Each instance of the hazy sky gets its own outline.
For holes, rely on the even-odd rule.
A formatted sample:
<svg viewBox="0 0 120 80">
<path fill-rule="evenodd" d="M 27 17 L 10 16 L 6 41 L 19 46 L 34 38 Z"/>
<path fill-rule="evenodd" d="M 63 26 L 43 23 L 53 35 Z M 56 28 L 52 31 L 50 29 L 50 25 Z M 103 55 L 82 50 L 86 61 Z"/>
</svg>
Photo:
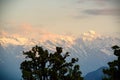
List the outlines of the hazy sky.
<svg viewBox="0 0 120 80">
<path fill-rule="evenodd" d="M 119 16 L 120 10 L 118 6 L 117 5 L 119 4 L 118 0 L 0 0 L 0 5 L 1 9 L 0 14 L 0 29 L 5 31 L 12 32 L 16 32 L 28 29 L 28 31 L 35 28 L 41 30 L 45 30 L 54 33 L 62 34 L 63 33 L 68 33 L 79 34 L 83 32 L 85 32 L 89 30 L 95 30 L 96 32 L 103 33 L 115 32 L 119 32 L 119 22 L 120 24 Z"/>
</svg>

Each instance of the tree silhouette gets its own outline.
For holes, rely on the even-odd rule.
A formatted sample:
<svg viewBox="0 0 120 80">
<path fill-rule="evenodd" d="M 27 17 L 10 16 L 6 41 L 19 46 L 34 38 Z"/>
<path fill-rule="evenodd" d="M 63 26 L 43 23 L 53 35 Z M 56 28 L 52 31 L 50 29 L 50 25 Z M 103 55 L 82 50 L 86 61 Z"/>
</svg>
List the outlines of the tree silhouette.
<svg viewBox="0 0 120 80">
<path fill-rule="evenodd" d="M 43 48 L 39 46 L 37 46 L 33 47 L 30 51 L 24 52 L 23 53 L 25 56 L 26 54 L 26 60 L 21 63 L 21 67 L 20 68 L 22 72 L 22 76 L 23 80 L 83 80 L 83 78 L 81 76 L 82 73 L 81 72 L 79 67 L 80 67 L 79 65 L 75 65 L 75 64 L 78 60 L 78 58 L 72 58 L 70 62 L 67 62 L 66 59 L 69 55 L 69 54 L 67 51 L 66 53 L 62 55 L 62 48 L 60 47 L 56 47 L 56 52 L 53 54 L 48 52 L 48 50 L 44 50 Z"/>
<path fill-rule="evenodd" d="M 118 57 L 118 59 L 113 61 L 114 62 L 109 62 L 108 65 L 109 65 L 109 69 L 103 69 L 104 74 L 108 74 L 107 75 L 103 80 L 120 80 L 120 47 L 116 45 L 111 48 L 114 50 L 114 55 Z"/>
</svg>

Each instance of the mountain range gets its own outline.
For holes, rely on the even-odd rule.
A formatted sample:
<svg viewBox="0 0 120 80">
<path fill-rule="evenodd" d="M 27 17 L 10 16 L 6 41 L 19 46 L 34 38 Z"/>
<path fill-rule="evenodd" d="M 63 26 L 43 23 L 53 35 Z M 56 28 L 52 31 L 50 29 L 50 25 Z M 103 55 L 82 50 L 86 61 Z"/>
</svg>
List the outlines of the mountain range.
<svg viewBox="0 0 120 80">
<path fill-rule="evenodd" d="M 16 80 L 20 79 L 21 75 L 20 68 L 19 70 L 20 64 L 24 59 L 24 56 L 22 55 L 22 51 L 26 51 L 32 49 L 30 48 L 36 45 L 42 46 L 44 49 L 48 49 L 51 53 L 55 52 L 55 47 L 58 46 L 62 47 L 63 49 L 63 54 L 66 52 L 70 52 L 70 58 L 75 57 L 80 59 L 79 60 L 77 64 L 81 65 L 80 66 L 80 68 L 84 76 L 88 73 L 97 69 L 103 66 L 107 66 L 107 64 L 108 62 L 113 60 L 117 58 L 113 55 L 113 52 L 111 48 L 111 47 L 115 45 L 120 45 L 120 40 L 119 33 L 115 33 L 114 35 L 108 34 L 110 35 L 101 35 L 97 33 L 94 31 L 90 31 L 83 33 L 78 36 L 74 36 L 69 34 L 65 34 L 61 35 L 48 33 L 39 34 L 39 37 L 34 36 L 34 37 L 24 35 L 14 34 L 8 34 L 4 32 L 1 32 L 0 35 L 0 72 L 0 79 L 2 75 L 3 76 L 7 76 L 12 80 Z M 1 79 L 4 80 L 8 80 L 6 79 Z M 68 61 L 69 59 L 69 58 L 67 59 Z"/>
</svg>

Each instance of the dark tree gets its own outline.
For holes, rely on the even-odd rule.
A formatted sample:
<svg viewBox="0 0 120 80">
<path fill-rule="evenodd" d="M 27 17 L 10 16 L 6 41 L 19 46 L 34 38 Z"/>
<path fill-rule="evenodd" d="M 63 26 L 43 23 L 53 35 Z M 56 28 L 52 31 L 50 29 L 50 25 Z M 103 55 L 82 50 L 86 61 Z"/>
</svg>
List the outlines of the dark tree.
<svg viewBox="0 0 120 80">
<path fill-rule="evenodd" d="M 42 47 L 37 46 L 33 47 L 30 51 L 24 52 L 22 53 L 27 56 L 25 61 L 21 63 L 21 67 L 20 68 L 22 72 L 22 76 L 23 80 L 83 80 L 83 78 L 81 76 L 81 72 L 79 66 L 80 65 L 75 65 L 75 63 L 79 60 L 76 58 L 72 58 L 70 62 L 67 62 L 66 59 L 69 55 L 69 54 L 67 51 L 66 53 L 62 55 L 62 48 L 60 47 L 56 47 L 56 52 L 53 54 L 48 52 L 48 50 L 44 50 Z"/>
<path fill-rule="evenodd" d="M 118 59 L 113 61 L 114 62 L 110 62 L 108 63 L 109 67 L 110 68 L 106 69 L 103 70 L 104 74 L 108 75 L 102 80 L 120 80 L 120 47 L 116 45 L 117 46 L 113 46 L 112 48 L 114 51 L 114 55 L 117 56 Z"/>
</svg>

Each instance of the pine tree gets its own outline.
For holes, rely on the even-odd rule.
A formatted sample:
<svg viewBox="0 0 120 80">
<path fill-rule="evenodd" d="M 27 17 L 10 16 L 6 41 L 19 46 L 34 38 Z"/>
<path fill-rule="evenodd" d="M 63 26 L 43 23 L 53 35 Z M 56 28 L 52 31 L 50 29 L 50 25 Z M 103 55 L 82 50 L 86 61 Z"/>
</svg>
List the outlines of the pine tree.
<svg viewBox="0 0 120 80">
<path fill-rule="evenodd" d="M 106 74 L 108 75 L 102 80 L 120 80 L 120 47 L 116 45 L 111 48 L 114 50 L 114 55 L 118 57 L 118 59 L 108 63 L 109 67 L 108 69 L 104 69 L 103 71 L 105 75 Z"/>
<path fill-rule="evenodd" d="M 26 55 L 26 60 L 21 63 L 21 67 L 20 68 L 22 72 L 22 76 L 23 80 L 83 80 L 82 76 L 81 78 L 81 74 L 82 74 L 80 70 L 79 65 L 75 65 L 75 64 L 78 60 L 78 58 L 72 58 L 70 62 L 67 62 L 66 59 L 69 55 L 69 54 L 67 51 L 63 56 L 62 53 L 62 48 L 60 47 L 56 47 L 56 51 L 53 55 L 53 53 L 49 53 L 48 50 L 44 50 L 42 47 L 36 46 L 34 47 L 29 51 L 25 52 L 22 53 L 25 55 Z"/>
</svg>

